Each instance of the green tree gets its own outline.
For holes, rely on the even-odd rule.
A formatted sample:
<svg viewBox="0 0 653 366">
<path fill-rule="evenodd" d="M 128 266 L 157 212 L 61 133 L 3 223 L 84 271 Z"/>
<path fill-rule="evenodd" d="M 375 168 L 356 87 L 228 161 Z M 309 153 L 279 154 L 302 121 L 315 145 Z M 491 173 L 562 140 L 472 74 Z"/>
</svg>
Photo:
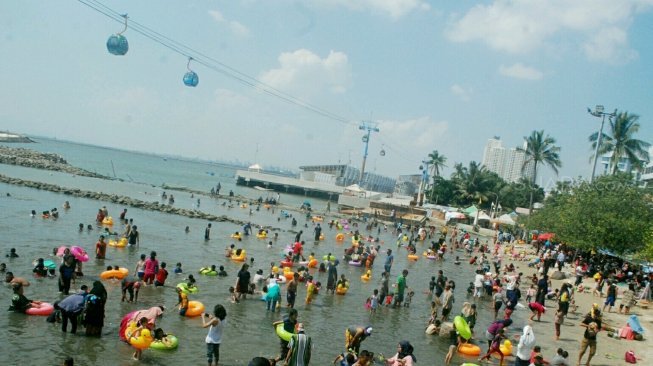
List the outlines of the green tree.
<svg viewBox="0 0 653 366">
<path fill-rule="evenodd" d="M 562 165 L 559 156 L 560 148 L 555 145 L 556 141 L 555 139 L 549 136 L 544 137 L 544 131 L 533 131 L 530 136 L 525 137 L 527 143 L 525 148 L 518 148 L 518 151 L 522 151 L 525 155 L 524 162 L 522 166 L 522 173 L 528 170 L 530 164 L 533 164 L 533 168 L 532 185 L 534 186 L 536 181 L 538 169 L 538 165 L 543 164 L 549 166 L 558 175 L 558 170 Z M 529 217 L 532 213 L 533 203 L 533 191 L 531 190 L 529 205 Z"/>
<path fill-rule="evenodd" d="M 574 247 L 585 250 L 607 249 L 620 254 L 628 254 L 643 253 L 647 255 L 653 254 L 651 245 L 653 236 L 653 198 L 635 185 L 630 174 L 616 174 L 618 175 L 598 177 L 593 183 L 582 181 L 573 182 L 568 190 L 564 190 L 548 197 L 543 208 L 533 213 L 529 220 L 532 227 L 542 230 L 554 232 L 558 239 Z"/>
<path fill-rule="evenodd" d="M 437 179 L 440 175 L 441 169 L 446 166 L 446 162 L 447 160 L 446 156 L 442 155 L 436 150 L 428 154 L 428 160 L 429 172 L 433 180 L 431 187 L 431 201 L 433 201 L 433 195 L 435 186 L 437 183 Z"/>
<path fill-rule="evenodd" d="M 650 146 L 650 143 L 634 138 L 634 135 L 639 131 L 640 125 L 638 121 L 640 116 L 633 114 L 628 114 L 628 112 L 617 113 L 616 118 L 609 118 L 609 125 L 610 129 L 609 134 L 602 133 L 601 144 L 598 151 L 600 156 L 606 154 L 611 153 L 610 162 L 610 168 L 613 175 L 618 172 L 619 163 L 623 157 L 628 161 L 633 168 L 640 170 L 644 167 L 645 163 L 649 162 L 649 155 L 647 150 Z M 589 136 L 589 141 L 592 142 L 592 148 L 595 152 L 598 136 L 598 131 Z"/>
<path fill-rule="evenodd" d="M 468 167 L 464 167 L 460 166 L 460 171 L 456 171 L 452 180 L 454 181 L 455 191 L 458 198 L 457 203 L 465 205 L 478 203 L 480 206 L 484 201 L 488 202 L 488 194 L 490 191 L 490 180 L 488 172 L 485 167 L 473 161 L 470 162 Z"/>
<path fill-rule="evenodd" d="M 449 205 L 454 203 L 456 198 L 455 193 L 455 186 L 452 181 L 439 176 L 434 178 L 434 185 L 431 191 L 430 200 L 436 204 L 444 204 Z"/>
</svg>

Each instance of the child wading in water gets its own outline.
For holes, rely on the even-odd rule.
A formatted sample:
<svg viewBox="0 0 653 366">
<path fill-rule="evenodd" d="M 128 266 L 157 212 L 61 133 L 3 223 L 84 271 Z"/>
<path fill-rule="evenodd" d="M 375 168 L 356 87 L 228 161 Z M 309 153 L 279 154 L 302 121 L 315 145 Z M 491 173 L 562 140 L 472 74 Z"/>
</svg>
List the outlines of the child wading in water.
<svg viewBox="0 0 653 366">
<path fill-rule="evenodd" d="M 202 314 L 202 324 L 203 328 L 209 327 L 209 330 L 205 340 L 207 347 L 207 356 L 208 366 L 212 366 L 214 357 L 215 361 L 214 365 L 217 366 L 219 359 L 219 349 L 224 327 L 226 323 L 226 309 L 221 305 L 219 304 L 214 306 L 214 314 L 210 315 L 205 313 Z"/>
<path fill-rule="evenodd" d="M 185 316 L 187 309 L 188 311 L 189 303 L 187 294 L 183 292 L 181 288 L 176 288 L 178 295 L 178 301 L 177 305 L 179 305 L 179 315 L 181 316 Z"/>
<path fill-rule="evenodd" d="M 136 350 L 133 356 L 133 360 L 140 360 L 142 356 L 143 349 L 148 348 L 151 343 L 153 339 L 151 333 L 151 331 L 147 328 L 148 324 L 148 318 L 144 317 L 138 321 L 138 326 L 132 333 L 129 339 L 130 343 L 132 339 L 138 339 L 142 338 L 144 344 L 146 344 L 145 348 L 140 348 L 133 345 Z"/>
</svg>

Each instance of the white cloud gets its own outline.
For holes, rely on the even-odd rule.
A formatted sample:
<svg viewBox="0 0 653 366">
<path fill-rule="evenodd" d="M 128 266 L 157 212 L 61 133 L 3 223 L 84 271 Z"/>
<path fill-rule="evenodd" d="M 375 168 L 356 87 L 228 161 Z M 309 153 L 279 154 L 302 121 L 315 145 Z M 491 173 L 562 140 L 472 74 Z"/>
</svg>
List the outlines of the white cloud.
<svg viewBox="0 0 653 366">
<path fill-rule="evenodd" d="M 573 0 L 495 0 L 491 5 L 476 5 L 461 17 L 454 19 L 445 32 L 448 39 L 454 42 L 482 41 L 492 48 L 514 54 L 528 53 L 561 41 L 573 44 L 582 44 L 581 48 L 589 59 L 612 62 L 623 59 L 624 54 L 631 58 L 636 54 L 628 45 L 628 29 L 637 13 L 647 10 L 653 5 L 653 0 Z M 603 38 L 597 38 L 599 34 L 603 34 Z"/>
<path fill-rule="evenodd" d="M 351 69 L 347 55 L 341 52 L 331 51 L 328 56 L 324 59 L 307 49 L 300 49 L 293 52 L 284 52 L 279 57 L 279 68 L 269 70 L 262 73 L 258 79 L 263 82 L 276 88 L 291 92 L 312 93 L 327 89 L 334 93 L 344 93 L 351 83 Z"/>
<path fill-rule="evenodd" d="M 457 84 L 453 84 L 450 88 L 451 93 L 454 95 L 458 97 L 463 101 L 469 101 L 471 96 L 471 89 L 467 89 Z"/>
<path fill-rule="evenodd" d="M 376 13 L 381 13 L 389 16 L 393 19 L 396 20 L 414 11 L 426 11 L 430 10 L 430 6 L 426 1 L 420 0 L 338 0 L 318 0 L 318 2 L 327 5 L 343 6 L 353 10 L 362 11 L 370 11 Z"/>
<path fill-rule="evenodd" d="M 238 36 L 243 37 L 248 36 L 250 32 L 248 28 L 239 22 L 234 20 L 227 20 L 224 16 L 220 11 L 216 10 L 209 10 L 208 13 L 217 23 L 225 25 L 229 28 L 231 32 Z"/>
<path fill-rule="evenodd" d="M 392 141 L 396 141 L 401 146 L 410 146 L 412 150 L 429 149 L 433 147 L 434 143 L 442 139 L 445 135 L 448 129 L 448 121 L 435 121 L 429 116 L 424 116 L 419 118 L 404 120 L 380 120 L 378 126 L 385 136 L 392 136 Z"/>
<path fill-rule="evenodd" d="M 534 68 L 524 65 L 520 63 L 516 63 L 511 66 L 500 66 L 499 71 L 502 75 L 514 78 L 528 80 L 541 80 L 543 76 L 542 72 Z"/>
</svg>

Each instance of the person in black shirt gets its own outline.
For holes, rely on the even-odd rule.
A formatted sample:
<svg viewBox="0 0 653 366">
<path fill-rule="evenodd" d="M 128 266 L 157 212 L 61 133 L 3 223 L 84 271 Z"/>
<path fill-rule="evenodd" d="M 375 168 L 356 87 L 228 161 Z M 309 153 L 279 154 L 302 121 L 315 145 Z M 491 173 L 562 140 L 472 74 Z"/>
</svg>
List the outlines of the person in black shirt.
<svg viewBox="0 0 653 366">
<path fill-rule="evenodd" d="M 580 364 L 583 356 L 589 346 L 590 350 L 586 364 L 589 365 L 592 358 L 596 352 L 597 342 L 597 335 L 600 330 L 602 325 L 601 318 L 601 314 L 597 304 L 593 304 L 592 308 L 580 325 L 586 328 L 581 343 L 581 347 L 578 359 L 578 364 Z"/>
<path fill-rule="evenodd" d="M 251 276 L 248 270 L 249 266 L 248 264 L 243 264 L 242 269 L 238 272 L 237 277 L 235 289 L 235 294 L 236 292 L 235 299 L 237 303 L 240 300 L 241 296 L 245 299 L 249 289 L 250 280 Z"/>
</svg>

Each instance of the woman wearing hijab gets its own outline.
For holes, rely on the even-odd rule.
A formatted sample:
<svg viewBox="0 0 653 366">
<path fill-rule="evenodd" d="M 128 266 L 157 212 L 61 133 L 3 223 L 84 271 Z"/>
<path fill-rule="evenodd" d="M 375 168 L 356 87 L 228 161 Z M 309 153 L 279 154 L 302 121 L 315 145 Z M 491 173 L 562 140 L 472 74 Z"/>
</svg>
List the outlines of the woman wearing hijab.
<svg viewBox="0 0 653 366">
<path fill-rule="evenodd" d="M 156 319 L 162 315 L 164 310 L 165 310 L 164 306 L 156 306 L 145 310 L 141 310 L 132 312 L 125 315 L 121 321 L 119 332 L 119 336 L 121 340 L 126 341 L 125 331 L 131 321 L 136 321 L 144 317 L 148 319 L 148 328 L 153 329 L 155 325 Z"/>
<path fill-rule="evenodd" d="M 107 298 L 107 293 L 105 288 L 100 281 L 95 281 L 91 290 L 86 298 L 84 313 L 83 323 L 86 329 L 86 336 L 101 336 L 102 326 L 103 328 L 103 322 L 105 315 L 105 306 Z"/>
<path fill-rule="evenodd" d="M 530 365 L 530 360 L 531 352 L 535 344 L 535 336 L 532 328 L 529 324 L 523 327 L 523 333 L 519 340 L 515 360 L 514 366 L 526 366 Z"/>
<path fill-rule="evenodd" d="M 411 366 L 416 363 L 416 359 L 413 353 L 413 346 L 406 340 L 399 342 L 398 347 L 398 352 L 393 357 L 386 360 L 386 365 L 391 366 Z"/>
</svg>

